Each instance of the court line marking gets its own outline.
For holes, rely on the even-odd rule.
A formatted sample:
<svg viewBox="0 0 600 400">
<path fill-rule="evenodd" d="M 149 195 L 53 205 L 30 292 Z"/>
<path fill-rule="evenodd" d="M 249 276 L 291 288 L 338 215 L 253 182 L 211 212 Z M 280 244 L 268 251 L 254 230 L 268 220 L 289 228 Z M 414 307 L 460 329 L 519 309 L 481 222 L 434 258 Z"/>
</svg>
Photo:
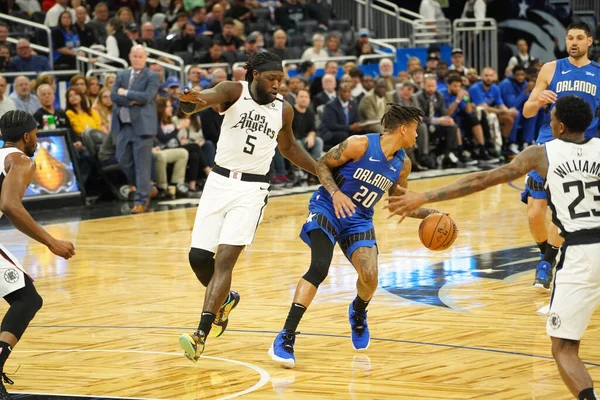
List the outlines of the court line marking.
<svg viewBox="0 0 600 400">
<path fill-rule="evenodd" d="M 526 357 L 536 358 L 548 360 L 553 360 L 554 357 L 520 352 L 489 348 L 458 345 L 431 342 L 407 340 L 403 339 L 379 338 L 370 337 L 372 341 L 379 341 L 384 342 L 399 343 L 458 349 L 487 352 Z M 190 327 L 171 327 L 149 326 L 84 326 L 64 325 L 40 326 L 30 325 L 29 328 L 44 328 L 65 329 L 67 328 L 78 329 L 153 329 L 176 330 L 185 330 Z M 262 334 L 277 335 L 280 331 L 267 331 L 253 330 L 233 329 L 229 328 L 227 332 L 247 333 Z M 333 334 L 309 333 L 299 333 L 302 335 L 316 337 L 326 337 L 350 339 L 350 336 Z M 582 362 L 586 365 L 600 367 L 600 363 Z"/>
<path fill-rule="evenodd" d="M 244 367 L 252 369 L 260 375 L 260 380 L 251 387 L 235 393 L 219 398 L 219 400 L 225 400 L 240 397 L 255 391 L 259 389 L 269 382 L 271 378 L 270 374 L 265 370 L 255 365 L 242 361 L 218 357 L 208 356 L 203 356 L 200 358 L 227 362 L 240 365 Z M 182 353 L 135 350 L 106 350 L 66 349 L 64 350 L 17 350 L 18 353 L 81 353 L 115 353 L 138 354 L 167 355 L 182 357 Z M 139 398 L 117 397 L 108 395 L 99 397 L 122 399 L 145 400 L 152 400 L 156 398 Z M 98 397 L 100 396 L 86 395 L 82 396 L 76 395 L 68 395 L 76 397 Z M 60 394 L 52 395 L 57 396 L 61 396 Z"/>
</svg>

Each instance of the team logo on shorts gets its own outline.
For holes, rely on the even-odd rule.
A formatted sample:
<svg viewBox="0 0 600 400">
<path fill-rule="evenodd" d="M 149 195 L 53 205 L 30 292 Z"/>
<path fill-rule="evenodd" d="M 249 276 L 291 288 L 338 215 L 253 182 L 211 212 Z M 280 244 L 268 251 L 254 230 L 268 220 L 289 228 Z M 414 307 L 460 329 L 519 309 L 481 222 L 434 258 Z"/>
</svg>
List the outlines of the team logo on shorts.
<svg viewBox="0 0 600 400">
<path fill-rule="evenodd" d="M 10 268 L 6 270 L 4 274 L 4 279 L 9 283 L 14 283 L 18 281 L 19 279 L 19 275 L 16 269 L 12 268 Z"/>
<path fill-rule="evenodd" d="M 555 330 L 559 328 L 561 325 L 561 321 L 559 316 L 555 313 L 551 313 L 549 317 L 549 323 L 551 328 Z"/>
</svg>

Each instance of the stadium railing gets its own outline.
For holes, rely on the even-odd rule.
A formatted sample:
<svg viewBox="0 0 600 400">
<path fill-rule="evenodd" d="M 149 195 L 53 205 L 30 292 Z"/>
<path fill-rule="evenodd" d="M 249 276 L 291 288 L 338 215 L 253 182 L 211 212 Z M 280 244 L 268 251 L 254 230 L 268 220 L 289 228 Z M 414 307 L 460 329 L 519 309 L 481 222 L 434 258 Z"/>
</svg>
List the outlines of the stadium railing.
<svg viewBox="0 0 600 400">
<path fill-rule="evenodd" d="M 452 44 L 454 48 L 462 48 L 466 65 L 475 68 L 480 71 L 485 67 L 490 66 L 496 70 L 501 77 L 505 71 L 498 71 L 498 48 L 497 25 L 495 19 L 491 18 L 480 19 L 482 20 L 468 19 L 456 19 L 453 23 L 453 39 Z"/>
<path fill-rule="evenodd" d="M 51 33 L 51 29 L 45 25 L 34 22 L 20 18 L 14 17 L 8 14 L 0 13 L 0 19 L 2 19 L 14 22 L 34 28 L 39 29 L 46 31 L 48 38 L 48 44 L 52 43 Z M 53 58 L 49 56 L 50 67 L 53 69 Z M 32 44 L 32 48 L 34 48 Z"/>
</svg>

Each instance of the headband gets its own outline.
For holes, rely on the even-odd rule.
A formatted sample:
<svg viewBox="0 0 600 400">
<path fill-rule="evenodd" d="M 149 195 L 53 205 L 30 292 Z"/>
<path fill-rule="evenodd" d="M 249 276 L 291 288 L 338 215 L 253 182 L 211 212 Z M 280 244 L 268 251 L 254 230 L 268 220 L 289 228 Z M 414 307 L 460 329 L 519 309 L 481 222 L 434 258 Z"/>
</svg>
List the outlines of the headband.
<svg viewBox="0 0 600 400">
<path fill-rule="evenodd" d="M 254 69 L 258 72 L 271 71 L 279 71 L 283 72 L 282 62 L 278 61 L 269 61 L 255 67 Z"/>
<path fill-rule="evenodd" d="M 19 140 L 27 133 L 37 128 L 38 124 L 29 113 L 27 120 L 21 125 L 8 128 L 1 128 L 1 136 L 4 141 L 9 141 L 14 142 Z"/>
</svg>

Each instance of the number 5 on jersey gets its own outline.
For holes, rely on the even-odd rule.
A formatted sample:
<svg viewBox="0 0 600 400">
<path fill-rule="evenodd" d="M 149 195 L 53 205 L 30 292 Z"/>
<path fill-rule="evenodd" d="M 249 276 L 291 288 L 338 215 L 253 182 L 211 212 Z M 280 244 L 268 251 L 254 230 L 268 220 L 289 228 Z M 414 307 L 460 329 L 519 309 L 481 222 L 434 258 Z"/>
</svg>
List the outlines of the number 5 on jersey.
<svg viewBox="0 0 600 400">
<path fill-rule="evenodd" d="M 252 142 L 258 138 L 256 136 L 248 135 L 247 138 L 246 142 L 247 146 L 245 146 L 243 150 L 245 154 L 246 153 L 252 155 L 254 151 L 255 147 L 255 144 Z"/>
</svg>

